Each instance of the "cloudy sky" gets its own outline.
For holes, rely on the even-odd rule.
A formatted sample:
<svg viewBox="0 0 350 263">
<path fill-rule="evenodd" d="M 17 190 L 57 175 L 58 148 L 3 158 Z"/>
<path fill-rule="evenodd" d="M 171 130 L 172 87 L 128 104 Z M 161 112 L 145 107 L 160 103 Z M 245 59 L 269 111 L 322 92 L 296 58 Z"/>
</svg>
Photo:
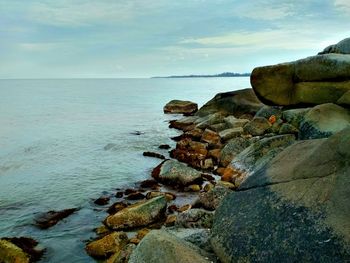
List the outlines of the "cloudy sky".
<svg viewBox="0 0 350 263">
<path fill-rule="evenodd" d="M 175 0 L 38 0 L 0 0 L 0 78 L 60 78 L 109 77 L 143 77 L 179 74 L 208 74 L 224 72 L 250 72 L 254 67 L 293 60 L 315 54 L 328 45 L 350 36 L 350 0 Z"/>
</svg>

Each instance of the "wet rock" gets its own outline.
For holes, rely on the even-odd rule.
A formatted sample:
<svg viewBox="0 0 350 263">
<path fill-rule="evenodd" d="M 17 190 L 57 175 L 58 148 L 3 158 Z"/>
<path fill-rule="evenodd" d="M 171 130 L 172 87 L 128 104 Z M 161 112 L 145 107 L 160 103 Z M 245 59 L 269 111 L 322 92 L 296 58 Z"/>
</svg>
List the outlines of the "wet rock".
<svg viewBox="0 0 350 263">
<path fill-rule="evenodd" d="M 233 138 L 238 137 L 242 134 L 243 134 L 244 131 L 242 127 L 238 127 L 236 128 L 232 128 L 224 130 L 219 133 L 219 135 L 223 141 L 227 141 Z"/>
<path fill-rule="evenodd" d="M 39 243 L 35 240 L 31 238 L 25 237 L 14 237 L 10 238 L 0 238 L 0 262 L 17 262 L 21 263 L 28 262 L 35 262 L 41 259 L 45 250 L 37 247 Z"/>
<path fill-rule="evenodd" d="M 108 208 L 107 213 L 112 214 L 114 214 L 123 209 L 127 207 L 129 204 L 125 202 L 117 202 L 115 203 L 111 206 Z"/>
<path fill-rule="evenodd" d="M 176 199 L 176 195 L 172 193 L 168 192 L 153 191 L 146 193 L 146 198 L 148 199 L 152 199 L 152 198 L 160 196 L 164 196 L 167 200 L 167 201 L 171 201 Z"/>
<path fill-rule="evenodd" d="M 268 121 L 268 120 L 262 117 L 255 117 L 255 118 L 244 126 L 244 132 L 245 132 L 254 136 L 258 136 L 262 135 L 267 132 L 267 131 L 271 126 L 271 125 Z"/>
<path fill-rule="evenodd" d="M 204 185 L 203 190 L 206 192 L 208 192 L 214 188 L 214 185 L 210 183 L 208 183 Z"/>
<path fill-rule="evenodd" d="M 211 228 L 213 221 L 214 213 L 212 212 L 201 209 L 189 209 L 191 210 L 184 211 L 184 212 L 177 215 L 177 218 L 175 224 L 177 227 L 192 228 Z"/>
<path fill-rule="evenodd" d="M 145 180 L 140 183 L 140 187 L 142 188 L 157 189 L 160 187 L 160 186 L 157 181 L 150 179 L 146 179 L 148 180 Z"/>
<path fill-rule="evenodd" d="M 79 210 L 78 208 L 70 208 L 72 209 L 67 209 L 59 211 L 50 211 L 40 215 L 35 219 L 35 225 L 40 228 L 42 229 L 46 229 L 51 227 L 57 224 L 58 222 L 74 213 L 75 212 Z"/>
<path fill-rule="evenodd" d="M 185 191 L 195 192 L 199 192 L 201 189 L 201 187 L 200 186 L 196 184 L 192 184 L 185 188 Z"/>
<path fill-rule="evenodd" d="M 191 114 L 195 113 L 198 109 L 198 105 L 196 103 L 189 101 L 176 100 L 172 100 L 165 105 L 163 109 L 164 111 L 164 113 L 177 114 Z"/>
<path fill-rule="evenodd" d="M 202 107 L 199 110 L 195 115 L 200 117 L 207 116 L 208 114 L 219 113 L 225 116 L 230 115 L 234 115 L 236 118 L 246 113 L 251 114 L 255 114 L 263 105 L 257 98 L 253 90 L 251 89 L 245 89 L 231 92 L 221 93 L 217 94 L 213 99 L 208 102 Z"/>
<path fill-rule="evenodd" d="M 198 197 L 197 203 L 198 203 L 204 208 L 208 210 L 215 210 L 219 205 L 222 199 L 233 191 L 225 187 L 220 186 L 216 186 L 206 192 L 200 193 Z"/>
<path fill-rule="evenodd" d="M 91 242 L 86 245 L 86 252 L 91 256 L 95 258 L 107 258 L 117 252 L 118 252 L 127 244 L 128 240 L 126 233 L 122 232 L 114 232 L 108 235 L 107 235 L 100 239 Z"/>
<path fill-rule="evenodd" d="M 165 212 L 167 204 L 165 196 L 160 196 L 152 199 L 139 202 L 135 204 L 131 205 L 116 213 L 107 217 L 104 222 L 110 228 L 116 230 L 120 230 L 129 229 L 146 226 L 164 217 Z"/>
<path fill-rule="evenodd" d="M 108 229 L 105 225 L 101 225 L 103 226 L 98 227 L 95 229 L 94 230 L 95 233 L 99 236 L 103 236 L 110 233 L 111 232 L 110 229 Z"/>
<path fill-rule="evenodd" d="M 171 148 L 170 145 L 166 144 L 163 144 L 161 145 L 157 148 L 162 149 L 166 149 L 166 150 Z"/>
<path fill-rule="evenodd" d="M 165 224 L 167 227 L 172 226 L 174 226 L 177 219 L 177 216 L 175 215 L 170 215 L 168 216 L 167 217 L 167 218 L 165 222 Z"/>
<path fill-rule="evenodd" d="M 293 134 L 297 135 L 299 131 L 297 128 L 292 125 L 288 123 L 283 123 L 280 128 L 278 133 L 281 134 Z"/>
<path fill-rule="evenodd" d="M 120 192 L 120 191 L 116 193 L 115 196 L 117 198 L 122 198 L 124 194 L 124 192 Z"/>
<path fill-rule="evenodd" d="M 234 167 L 229 166 L 227 167 L 226 167 L 221 178 L 222 181 L 232 182 L 233 183 L 235 182 L 235 178 L 241 175 L 240 174 L 240 173 L 233 168 Z"/>
<path fill-rule="evenodd" d="M 194 123 L 199 117 L 193 116 L 188 116 L 190 117 L 185 117 L 178 120 L 174 120 L 169 122 L 170 123 L 169 128 L 173 128 L 181 130 L 188 130 L 189 127 L 193 127 Z"/>
<path fill-rule="evenodd" d="M 195 121 L 196 127 L 197 128 L 203 129 L 203 130 L 211 126 L 216 124 L 221 123 L 224 121 L 224 116 L 219 113 L 214 113 L 200 118 Z"/>
<path fill-rule="evenodd" d="M 172 205 L 168 206 L 168 211 L 169 213 L 173 213 L 178 211 L 178 207 L 175 205 Z"/>
<path fill-rule="evenodd" d="M 135 192 L 137 193 L 132 193 L 127 196 L 126 199 L 129 200 L 138 200 L 145 199 L 146 197 L 145 195 L 139 192 Z"/>
<path fill-rule="evenodd" d="M 212 157 L 213 161 L 214 159 L 216 163 L 220 160 L 221 153 L 221 149 L 213 149 L 209 151 L 208 154 L 209 157 Z"/>
<path fill-rule="evenodd" d="M 324 138 L 332 135 L 349 126 L 350 126 L 350 110 L 337 105 L 329 103 L 316 106 L 306 113 L 300 125 L 300 129 L 299 138 L 303 140 L 308 139 Z"/>
<path fill-rule="evenodd" d="M 128 188 L 130 189 L 126 189 L 124 192 L 125 195 L 129 195 L 133 193 L 137 193 L 138 191 L 139 190 Z"/>
<path fill-rule="evenodd" d="M 205 159 L 205 160 L 201 162 L 200 168 L 202 168 L 204 170 L 212 170 L 214 168 L 214 164 L 212 159 L 210 158 L 209 158 Z"/>
<path fill-rule="evenodd" d="M 144 238 L 151 230 L 146 228 L 142 228 L 144 229 L 139 230 L 137 233 L 136 237 L 140 240 Z"/>
<path fill-rule="evenodd" d="M 141 135 L 146 134 L 144 132 L 140 131 L 134 131 L 129 134 L 140 136 L 138 135 Z"/>
<path fill-rule="evenodd" d="M 134 237 L 135 238 L 130 238 L 129 241 L 129 243 L 134 244 L 136 245 L 140 243 L 140 240 L 138 238 Z"/>
<path fill-rule="evenodd" d="M 222 262 L 347 262 L 350 257 L 350 208 L 349 204 L 350 192 L 349 162 L 344 160 L 350 160 L 350 126 L 328 138 L 300 141 L 286 148 L 261 169 L 252 175 L 242 184 L 238 190 L 225 197 L 216 211 L 211 237 L 211 244 Z"/>
<path fill-rule="evenodd" d="M 184 164 L 174 160 L 167 160 L 163 162 L 152 171 L 152 177 L 159 181 L 163 183 L 174 187 L 177 186 L 185 186 L 201 180 L 201 173 L 194 169 L 189 167 Z"/>
<path fill-rule="evenodd" d="M 195 140 L 199 140 L 201 138 L 203 131 L 203 130 L 198 128 L 194 128 L 194 129 L 185 132 L 184 135 L 185 138 L 189 138 Z"/>
<path fill-rule="evenodd" d="M 220 143 L 221 139 L 218 133 L 215 132 L 208 129 L 205 129 L 205 130 L 202 135 L 201 140 L 203 142 L 207 143 L 211 146 L 212 145 L 218 145 L 216 144 Z"/>
<path fill-rule="evenodd" d="M 95 204 L 102 206 L 107 205 L 109 203 L 110 199 L 110 197 L 106 196 L 102 196 L 100 197 L 94 201 L 94 205 Z"/>
<path fill-rule="evenodd" d="M 190 243 L 178 238 L 174 235 L 166 231 L 162 230 L 154 230 L 149 233 L 139 244 L 133 252 L 130 258 L 129 263 L 146 263 L 150 262 L 155 263 L 179 263 L 177 262 L 186 263 L 194 263 L 192 262 L 201 263 L 203 262 L 208 263 L 211 262 L 204 256 L 206 253 L 197 247 Z"/>
<path fill-rule="evenodd" d="M 213 250 L 212 250 L 209 238 L 210 238 L 210 231 L 209 229 L 197 228 L 178 228 L 170 230 L 170 232 L 180 238 L 197 246 L 202 249 L 211 254 L 213 254 Z M 217 262 L 216 255 L 211 255 L 213 256 L 209 257 L 210 261 L 213 262 Z"/>
<path fill-rule="evenodd" d="M 189 204 L 185 204 L 187 205 L 184 205 L 177 209 L 177 211 L 181 213 L 186 211 L 190 209 L 191 209 L 192 206 Z"/>
<path fill-rule="evenodd" d="M 237 188 L 236 185 L 230 182 L 222 181 L 218 181 L 217 184 L 217 186 L 221 186 L 229 189 L 234 190 Z"/>
<path fill-rule="evenodd" d="M 165 156 L 161 154 L 153 152 L 143 152 L 143 156 L 152 157 L 160 159 L 165 159 Z"/>
</svg>

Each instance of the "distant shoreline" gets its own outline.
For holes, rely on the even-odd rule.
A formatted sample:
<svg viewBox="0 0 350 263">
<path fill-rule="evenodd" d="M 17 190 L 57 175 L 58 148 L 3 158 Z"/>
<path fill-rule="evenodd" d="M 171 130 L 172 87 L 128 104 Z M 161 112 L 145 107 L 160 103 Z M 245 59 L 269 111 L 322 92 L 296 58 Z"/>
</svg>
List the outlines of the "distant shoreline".
<svg viewBox="0 0 350 263">
<path fill-rule="evenodd" d="M 160 76 L 150 77 L 153 78 L 211 78 L 228 77 L 248 77 L 252 74 L 248 73 L 235 73 L 227 72 L 225 73 L 209 75 L 182 75 L 164 76 Z"/>
</svg>

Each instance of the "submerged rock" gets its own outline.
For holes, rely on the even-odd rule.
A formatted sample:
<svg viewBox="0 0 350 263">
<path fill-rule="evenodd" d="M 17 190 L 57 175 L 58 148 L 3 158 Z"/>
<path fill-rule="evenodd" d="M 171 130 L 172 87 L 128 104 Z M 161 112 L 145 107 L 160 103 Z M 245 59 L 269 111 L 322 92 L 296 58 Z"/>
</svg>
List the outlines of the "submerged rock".
<svg viewBox="0 0 350 263">
<path fill-rule="evenodd" d="M 320 139 L 299 141 L 288 147 L 280 153 L 262 169 L 253 174 L 242 184 L 238 190 L 226 197 L 216 211 L 212 230 L 211 241 L 214 250 L 222 262 L 347 262 L 350 258 L 350 179 L 349 175 L 350 167 L 350 128 L 347 128 L 327 139 Z"/>
<path fill-rule="evenodd" d="M 110 197 L 106 196 L 102 196 L 100 197 L 94 201 L 94 204 L 101 205 L 99 206 L 107 205 L 109 203 L 110 199 Z"/>
<path fill-rule="evenodd" d="M 331 103 L 319 105 L 310 110 L 305 115 L 300 125 L 299 139 L 308 139 L 323 138 L 328 137 L 337 132 L 349 126 L 350 126 L 350 110 L 346 109 L 342 107 Z"/>
<path fill-rule="evenodd" d="M 175 160 L 167 160 L 163 162 L 152 171 L 152 177 L 161 182 L 170 185 L 174 187 L 179 186 L 184 186 L 195 183 L 196 181 L 201 180 L 201 173 L 194 169 L 189 167 L 185 164 L 179 162 Z"/>
<path fill-rule="evenodd" d="M 160 196 L 152 199 L 139 202 L 129 206 L 112 215 L 108 216 L 104 221 L 107 226 L 112 229 L 116 230 L 120 230 L 129 229 L 146 226 L 164 217 L 164 214 L 166 210 L 167 202 L 165 196 Z"/>
<path fill-rule="evenodd" d="M 51 227 L 57 224 L 58 222 L 74 213 L 75 212 L 79 210 L 78 208 L 70 208 L 72 209 L 67 209 L 59 211 L 50 211 L 40 215 L 35 219 L 35 225 L 42 229 L 46 229 Z"/>
<path fill-rule="evenodd" d="M 165 156 L 161 154 L 153 152 L 143 152 L 143 156 L 152 157 L 162 159 L 164 160 L 165 158 Z"/>
<path fill-rule="evenodd" d="M 194 262 L 199 263 L 203 262 L 208 263 L 210 262 L 206 256 L 206 252 L 197 247 L 190 243 L 178 238 L 174 235 L 166 231 L 162 230 L 153 230 L 142 240 L 133 252 L 130 258 L 129 263 L 165 263 L 163 262 L 172 263 L 192 263 Z"/>
<path fill-rule="evenodd" d="M 165 105 L 163 109 L 164 111 L 164 113 L 179 114 L 190 114 L 194 113 L 198 110 L 198 106 L 196 103 L 189 101 L 176 100 L 172 100 Z"/>
</svg>

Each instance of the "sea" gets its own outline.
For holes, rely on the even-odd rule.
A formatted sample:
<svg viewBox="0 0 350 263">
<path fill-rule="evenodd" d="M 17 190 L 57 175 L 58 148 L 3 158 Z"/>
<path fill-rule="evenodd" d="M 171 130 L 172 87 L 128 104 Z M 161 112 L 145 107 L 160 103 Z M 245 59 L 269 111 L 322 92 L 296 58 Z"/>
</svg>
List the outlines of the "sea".
<svg viewBox="0 0 350 263">
<path fill-rule="evenodd" d="M 182 116 L 163 114 L 163 106 L 172 99 L 191 100 L 201 106 L 218 93 L 250 87 L 249 78 L 245 77 L 235 78 L 175 78 L 123 79 L 42 79 L 20 80 L 0 80 L 0 237 L 10 237 L 29 236 L 39 241 L 41 246 L 47 249 L 40 262 L 96 262 L 84 252 L 85 242 L 94 237 L 93 229 L 99 226 L 107 214 L 104 209 L 94 204 L 94 200 L 103 195 L 111 195 L 118 189 L 132 187 L 135 182 L 150 178 L 150 172 L 161 160 L 142 156 L 143 151 L 152 151 L 167 155 L 167 151 L 158 149 L 161 144 L 176 145 L 170 138 L 179 134 L 176 130 L 168 128 L 168 121 Z M 34 219 L 42 213 L 52 210 L 60 210 L 75 207 L 80 208 L 77 212 L 47 230 L 41 230 L 34 225 Z"/>
</svg>

